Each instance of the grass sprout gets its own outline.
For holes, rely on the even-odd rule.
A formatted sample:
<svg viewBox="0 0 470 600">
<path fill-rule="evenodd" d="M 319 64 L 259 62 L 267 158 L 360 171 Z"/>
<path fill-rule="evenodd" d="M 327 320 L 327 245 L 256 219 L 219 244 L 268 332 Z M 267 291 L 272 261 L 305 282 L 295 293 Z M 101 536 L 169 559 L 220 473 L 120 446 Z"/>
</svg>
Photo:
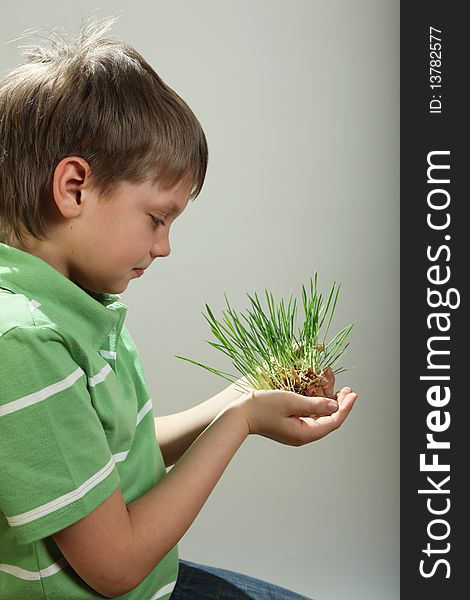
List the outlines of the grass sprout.
<svg viewBox="0 0 470 600">
<path fill-rule="evenodd" d="M 233 375 L 181 355 L 176 357 L 201 367 L 237 385 L 242 392 L 254 389 L 283 389 L 306 395 L 309 388 L 318 386 L 328 366 L 336 374 L 347 371 L 338 364 L 349 346 L 348 339 L 354 324 L 348 324 L 335 335 L 328 339 L 340 289 L 340 284 L 333 284 L 326 300 L 317 290 L 317 272 L 309 280 L 308 289 L 302 284 L 303 324 L 297 329 L 297 299 L 291 293 L 287 303 L 282 299 L 277 305 L 272 294 L 265 289 L 267 310 L 263 307 L 257 294 L 247 294 L 252 306 L 243 313 L 238 314 L 224 293 L 227 308 L 222 311 L 222 318 L 218 320 L 209 306 L 205 304 L 207 313 L 203 315 L 217 341 L 207 341 L 211 346 L 227 355 L 240 375 Z"/>
</svg>

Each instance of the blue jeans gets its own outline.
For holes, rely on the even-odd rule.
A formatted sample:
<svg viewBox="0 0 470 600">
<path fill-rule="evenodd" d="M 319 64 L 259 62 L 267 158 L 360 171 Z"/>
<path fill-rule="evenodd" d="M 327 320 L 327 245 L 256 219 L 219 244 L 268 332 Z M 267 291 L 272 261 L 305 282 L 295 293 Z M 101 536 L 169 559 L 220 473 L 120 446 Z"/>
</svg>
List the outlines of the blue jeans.
<svg viewBox="0 0 470 600">
<path fill-rule="evenodd" d="M 179 575 L 174 589 L 171 596 L 171 600 L 312 600 L 304 596 L 270 583 L 239 573 L 219 568 L 194 563 L 179 559 Z"/>
</svg>

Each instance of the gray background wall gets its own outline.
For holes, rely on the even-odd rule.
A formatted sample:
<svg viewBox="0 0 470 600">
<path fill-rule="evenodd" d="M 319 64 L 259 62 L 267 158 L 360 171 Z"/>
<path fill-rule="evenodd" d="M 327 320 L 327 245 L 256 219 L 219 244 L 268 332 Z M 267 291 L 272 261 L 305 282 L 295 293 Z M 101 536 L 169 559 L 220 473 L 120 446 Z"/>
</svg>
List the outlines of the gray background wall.
<svg viewBox="0 0 470 600">
<path fill-rule="evenodd" d="M 123 295 L 129 306 L 128 325 L 142 354 L 157 415 L 178 412 L 219 392 L 226 383 L 208 372 L 173 357 L 178 353 L 225 370 L 231 366 L 203 340 L 212 339 L 202 313 L 205 301 L 220 315 L 224 291 L 238 310 L 247 306 L 246 293 L 270 289 L 277 299 L 298 291 L 315 269 L 325 293 L 334 280 L 343 283 L 336 321 L 337 327 L 353 320 L 357 323 L 345 364 L 356 368 L 338 378 L 338 386 L 351 385 L 361 396 L 345 427 L 320 442 L 300 448 L 284 447 L 264 438 L 250 437 L 237 454 L 180 546 L 182 558 L 239 570 L 294 589 L 317 600 L 392 600 L 399 596 L 399 431 L 398 426 L 399 164 L 399 0 L 313 0 L 81 1 L 80 6 L 47 0 L 38 3 L 19 1 L 2 6 L 0 70 L 3 74 L 18 63 L 20 55 L 15 43 L 3 45 L 27 28 L 55 25 L 74 32 L 81 13 L 105 16 L 119 9 L 121 17 L 113 31 L 136 47 L 163 77 L 191 106 L 205 129 L 211 152 L 205 190 L 172 227 L 172 252 Z"/>
</svg>

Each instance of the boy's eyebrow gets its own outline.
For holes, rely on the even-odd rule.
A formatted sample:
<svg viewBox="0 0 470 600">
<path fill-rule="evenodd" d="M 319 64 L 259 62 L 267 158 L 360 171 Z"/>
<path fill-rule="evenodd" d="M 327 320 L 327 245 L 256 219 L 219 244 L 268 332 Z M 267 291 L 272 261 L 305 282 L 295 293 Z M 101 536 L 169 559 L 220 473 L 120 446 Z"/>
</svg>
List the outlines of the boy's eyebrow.
<svg viewBox="0 0 470 600">
<path fill-rule="evenodd" d="M 167 206 L 169 212 L 173 212 L 176 216 L 179 216 L 181 214 L 181 210 L 176 203 L 172 200 L 168 200 Z"/>
<path fill-rule="evenodd" d="M 177 212 L 177 207 L 176 203 L 172 200 L 168 200 L 164 205 L 163 204 L 159 206 L 164 206 L 165 206 L 165 210 L 168 212 Z"/>
</svg>

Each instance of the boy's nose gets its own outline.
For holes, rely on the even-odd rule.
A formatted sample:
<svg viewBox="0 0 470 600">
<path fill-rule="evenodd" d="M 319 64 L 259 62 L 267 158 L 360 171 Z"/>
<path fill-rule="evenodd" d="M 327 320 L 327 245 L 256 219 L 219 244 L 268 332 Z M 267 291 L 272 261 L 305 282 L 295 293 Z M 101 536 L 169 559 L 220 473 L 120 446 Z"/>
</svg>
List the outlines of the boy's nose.
<svg viewBox="0 0 470 600">
<path fill-rule="evenodd" d="M 153 259 L 159 257 L 166 257 L 170 255 L 171 251 L 170 243 L 167 237 L 166 242 L 159 242 L 154 244 L 151 249 L 150 254 Z"/>
</svg>

